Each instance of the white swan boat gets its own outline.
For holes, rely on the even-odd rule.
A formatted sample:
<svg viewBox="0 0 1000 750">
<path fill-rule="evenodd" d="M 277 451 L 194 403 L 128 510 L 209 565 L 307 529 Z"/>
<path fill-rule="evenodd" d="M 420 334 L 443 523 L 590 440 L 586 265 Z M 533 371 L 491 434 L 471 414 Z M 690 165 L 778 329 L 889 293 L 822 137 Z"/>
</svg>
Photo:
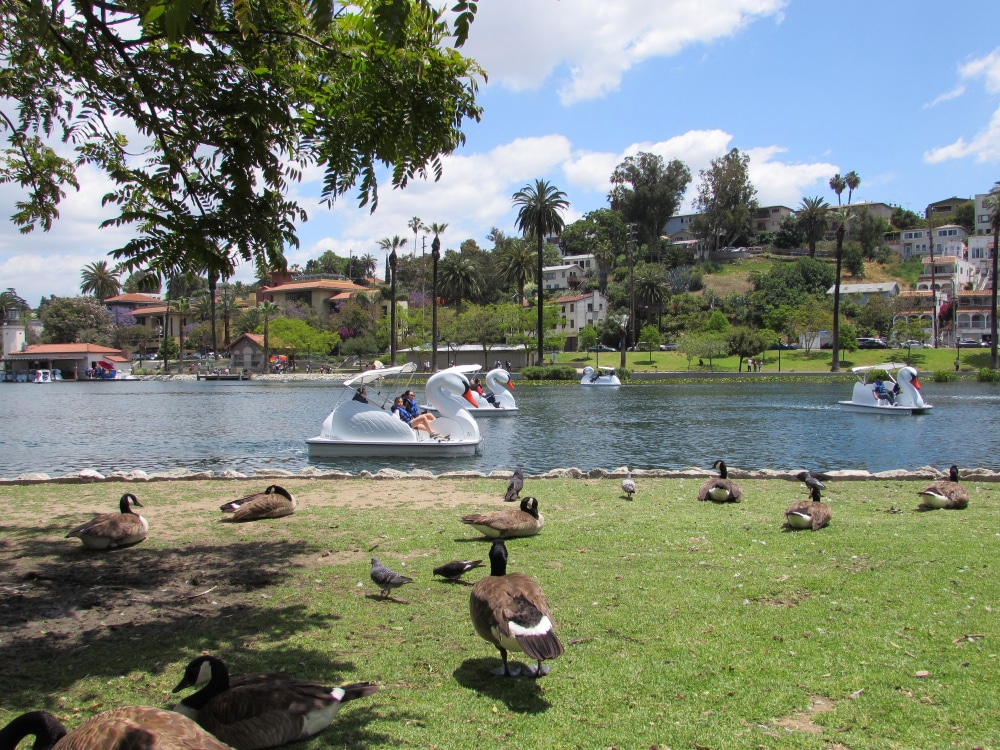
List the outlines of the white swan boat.
<svg viewBox="0 0 1000 750">
<path fill-rule="evenodd" d="M 853 388 L 852 399 L 848 401 L 844 400 L 838 402 L 842 409 L 860 412 L 883 414 L 924 414 L 934 407 L 924 400 L 919 383 L 917 370 L 909 365 L 891 362 L 886 364 L 863 366 L 851 369 L 858 379 Z M 885 387 L 885 393 L 880 395 L 876 390 L 876 380 L 880 376 Z"/>
<path fill-rule="evenodd" d="M 621 386 L 622 384 L 615 372 L 615 367 L 599 366 L 596 370 L 592 367 L 588 366 L 583 369 L 583 376 L 580 382 L 582 386 Z"/>
<path fill-rule="evenodd" d="M 473 455 L 478 452 L 482 440 L 476 421 L 470 415 L 466 404 L 472 404 L 471 387 L 466 377 L 459 372 L 443 371 L 430 377 L 425 386 L 426 397 L 440 415 L 433 423 L 434 432 L 446 437 L 433 439 L 427 432 L 413 429 L 390 410 L 394 399 L 405 391 L 416 368 L 415 362 L 403 365 L 367 371 L 345 382 L 341 399 L 324 421 L 319 435 L 307 440 L 309 457 L 378 456 L 407 457 Z M 354 396 L 363 386 L 367 391 L 367 402 L 355 400 Z"/>
<path fill-rule="evenodd" d="M 474 407 L 465 407 L 474 418 L 517 415 L 518 409 L 514 397 L 510 390 L 514 390 L 514 385 L 507 370 L 500 368 L 495 368 L 487 373 L 485 377 L 486 395 L 480 395 L 473 390 L 471 394 L 478 404 Z M 447 369 L 464 375 L 471 383 L 481 370 L 481 366 L 477 364 L 457 365 Z M 421 404 L 421 408 L 438 416 L 437 408 L 429 404 Z"/>
</svg>

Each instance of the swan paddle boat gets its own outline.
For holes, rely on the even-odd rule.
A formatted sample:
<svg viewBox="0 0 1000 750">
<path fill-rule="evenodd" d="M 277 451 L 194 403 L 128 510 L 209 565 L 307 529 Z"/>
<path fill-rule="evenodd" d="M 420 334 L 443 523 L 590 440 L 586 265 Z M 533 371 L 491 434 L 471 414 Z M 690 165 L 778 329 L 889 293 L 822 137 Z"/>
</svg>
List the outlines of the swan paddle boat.
<svg viewBox="0 0 1000 750">
<path fill-rule="evenodd" d="M 433 457 L 477 454 L 482 440 L 476 421 L 469 414 L 468 407 L 473 403 L 469 381 L 460 373 L 446 370 L 431 376 L 425 386 L 426 397 L 440 415 L 433 423 L 434 431 L 444 437 L 434 438 L 426 432 L 412 428 L 391 411 L 394 398 L 405 392 L 416 369 L 415 363 L 369 370 L 343 383 L 344 388 L 339 401 L 324 421 L 319 435 L 307 440 L 309 458 L 354 456 Z M 367 392 L 367 401 L 355 399 L 363 387 Z"/>
<path fill-rule="evenodd" d="M 580 382 L 582 386 L 621 386 L 622 384 L 619 378 L 615 373 L 615 367 L 599 366 L 596 370 L 592 367 L 588 366 L 583 369 L 583 376 Z"/>
<path fill-rule="evenodd" d="M 917 370 L 910 365 L 890 362 L 885 364 L 864 366 L 851 368 L 857 379 L 853 389 L 852 399 L 838 402 L 842 409 L 859 412 L 883 414 L 924 414 L 934 407 L 924 400 L 919 383 Z M 878 389 L 876 382 L 880 378 L 885 390 Z"/>
<path fill-rule="evenodd" d="M 465 406 L 467 410 L 474 418 L 517 415 L 518 409 L 513 394 L 507 389 L 514 390 L 514 385 L 507 370 L 502 368 L 494 368 L 485 375 L 485 383 L 486 393 L 481 396 L 473 390 L 471 394 L 478 404 L 474 407 Z M 481 366 L 477 364 L 458 365 L 446 369 L 463 374 L 471 383 L 481 370 Z M 421 404 L 421 408 L 437 416 L 438 412 L 434 406 Z"/>
</svg>

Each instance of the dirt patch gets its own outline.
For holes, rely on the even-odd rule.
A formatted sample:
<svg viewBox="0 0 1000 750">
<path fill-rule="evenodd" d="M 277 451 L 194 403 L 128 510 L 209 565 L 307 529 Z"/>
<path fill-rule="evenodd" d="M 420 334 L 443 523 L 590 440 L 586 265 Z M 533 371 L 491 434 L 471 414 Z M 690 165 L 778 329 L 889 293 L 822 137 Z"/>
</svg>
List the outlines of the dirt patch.
<svg viewBox="0 0 1000 750">
<path fill-rule="evenodd" d="M 819 696 L 811 696 L 810 701 L 810 707 L 808 712 L 797 711 L 792 716 L 779 719 L 771 723 L 771 726 L 787 730 L 812 734 L 819 734 L 823 733 L 823 728 L 812 721 L 811 716 L 832 711 L 836 708 L 834 701 L 828 698 Z"/>
</svg>

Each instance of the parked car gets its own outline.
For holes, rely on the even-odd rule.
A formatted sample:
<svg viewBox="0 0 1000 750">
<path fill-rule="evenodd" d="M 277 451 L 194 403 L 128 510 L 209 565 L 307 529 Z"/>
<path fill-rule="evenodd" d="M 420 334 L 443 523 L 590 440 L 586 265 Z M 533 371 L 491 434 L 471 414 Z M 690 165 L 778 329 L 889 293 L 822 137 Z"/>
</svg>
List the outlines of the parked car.
<svg viewBox="0 0 1000 750">
<path fill-rule="evenodd" d="M 769 348 L 771 350 L 798 350 L 798 345 L 794 343 L 789 344 L 784 342 L 780 342 L 776 344 L 772 344 Z"/>
<path fill-rule="evenodd" d="M 858 349 L 884 349 L 889 347 L 886 342 L 877 338 L 859 337 L 857 340 Z"/>
<path fill-rule="evenodd" d="M 601 344 L 594 346 L 587 349 L 588 352 L 617 352 L 617 350 L 611 347 Z"/>
<path fill-rule="evenodd" d="M 985 343 L 979 340 L 959 339 L 958 343 L 958 347 L 963 348 L 979 348 L 985 346 Z"/>
<path fill-rule="evenodd" d="M 908 340 L 901 345 L 904 348 L 914 348 L 919 349 L 927 347 L 931 349 L 930 344 L 925 344 L 917 340 Z"/>
<path fill-rule="evenodd" d="M 659 349 L 662 351 L 677 351 L 677 343 L 669 343 L 660 345 Z"/>
</svg>

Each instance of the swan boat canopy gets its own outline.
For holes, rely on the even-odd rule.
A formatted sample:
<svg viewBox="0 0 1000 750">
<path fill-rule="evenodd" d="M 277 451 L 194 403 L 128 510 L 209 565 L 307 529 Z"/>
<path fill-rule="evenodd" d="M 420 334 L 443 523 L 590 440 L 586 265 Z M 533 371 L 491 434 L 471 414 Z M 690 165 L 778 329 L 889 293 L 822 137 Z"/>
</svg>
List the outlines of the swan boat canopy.
<svg viewBox="0 0 1000 750">
<path fill-rule="evenodd" d="M 852 400 L 847 401 L 843 400 L 838 402 L 842 409 L 859 412 L 883 414 L 924 414 L 934 407 L 925 401 L 922 394 L 917 370 L 909 365 L 891 362 L 886 364 L 856 367 L 851 370 L 858 379 L 853 388 Z M 878 389 L 877 382 L 880 378 L 885 390 Z"/>
<path fill-rule="evenodd" d="M 367 371 L 343 383 L 344 389 L 337 404 L 324 421 L 319 435 L 307 440 L 309 458 L 355 456 L 387 456 L 398 457 L 475 455 L 478 451 L 482 440 L 477 424 L 466 407 L 471 389 L 468 379 L 460 373 L 446 370 L 431 376 L 424 387 L 427 398 L 440 415 L 433 423 L 433 430 L 443 437 L 435 438 L 425 431 L 413 429 L 391 410 L 395 397 L 405 393 L 416 367 L 415 362 Z M 355 399 L 363 386 L 367 392 L 367 402 Z"/>
<path fill-rule="evenodd" d="M 475 418 L 501 416 L 511 416 L 519 413 L 513 394 L 509 391 L 514 389 L 514 385 L 507 370 L 503 368 L 495 368 L 486 374 L 484 383 L 485 395 L 481 396 L 473 390 L 471 395 L 477 402 L 477 407 L 466 406 L 467 411 Z M 447 369 L 464 375 L 471 383 L 482 369 L 479 364 L 455 365 Z M 429 404 L 422 404 L 421 408 L 434 414 L 438 414 L 436 407 Z"/>
<path fill-rule="evenodd" d="M 622 384 L 619 378 L 615 373 L 615 367 L 599 366 L 596 370 L 592 367 L 588 366 L 583 369 L 583 376 L 580 382 L 582 386 L 621 386 Z"/>
</svg>

